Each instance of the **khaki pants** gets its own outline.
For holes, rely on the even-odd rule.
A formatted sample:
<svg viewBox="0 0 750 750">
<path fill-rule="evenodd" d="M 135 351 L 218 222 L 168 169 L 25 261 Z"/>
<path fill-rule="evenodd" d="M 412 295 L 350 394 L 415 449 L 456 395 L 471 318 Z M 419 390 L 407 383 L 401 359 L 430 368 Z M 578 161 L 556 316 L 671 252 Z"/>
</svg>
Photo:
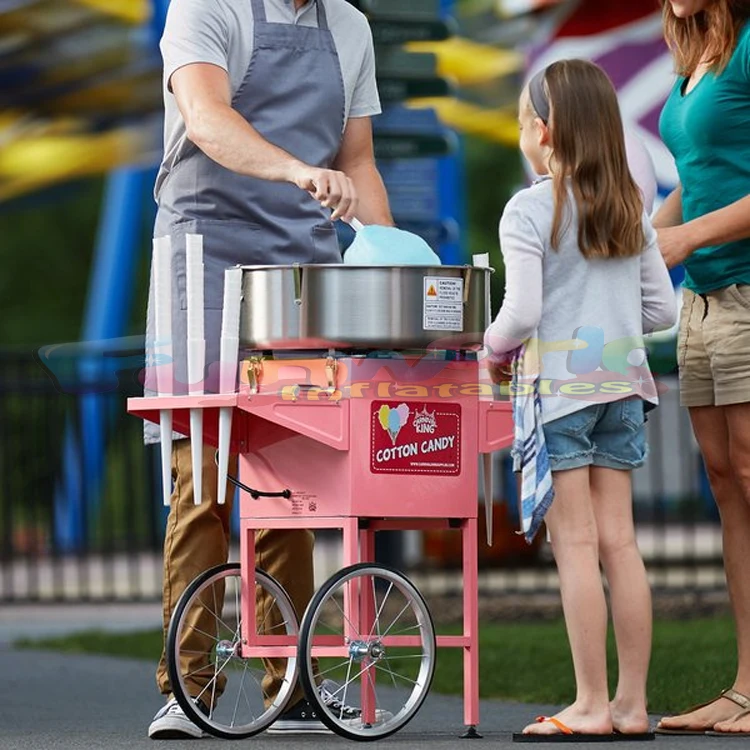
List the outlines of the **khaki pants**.
<svg viewBox="0 0 750 750">
<path fill-rule="evenodd" d="M 210 568 L 227 562 L 234 488 L 228 487 L 226 505 L 216 503 L 218 471 L 214 461 L 215 450 L 209 446 L 204 446 L 203 463 L 203 493 L 201 505 L 194 504 L 190 440 L 175 441 L 172 453 L 172 473 L 174 485 L 164 544 L 163 617 L 165 644 L 156 674 L 157 684 L 161 693 L 168 696 L 172 693 L 165 658 L 166 635 L 172 613 L 181 594 L 196 576 Z M 289 595 L 300 619 L 313 594 L 314 580 L 312 551 L 314 540 L 312 532 L 305 530 L 264 530 L 256 533 L 256 565 L 276 579 Z M 191 664 L 188 653 L 206 654 L 211 645 L 201 632 L 211 632 L 211 618 L 203 608 L 197 608 L 195 626 L 188 629 L 188 643 L 183 642 L 181 673 L 189 676 L 195 688 L 194 695 L 198 695 L 214 672 L 204 678 L 200 675 L 201 664 Z M 277 693 L 285 671 L 286 659 L 266 661 L 267 674 L 263 685 L 268 701 L 272 701 Z M 288 705 L 293 705 L 304 696 L 298 683 Z M 236 475 L 237 459 L 230 460 L 230 474 Z M 261 613 L 263 604 L 259 601 L 256 605 Z M 224 685 L 217 685 L 219 696 Z"/>
</svg>

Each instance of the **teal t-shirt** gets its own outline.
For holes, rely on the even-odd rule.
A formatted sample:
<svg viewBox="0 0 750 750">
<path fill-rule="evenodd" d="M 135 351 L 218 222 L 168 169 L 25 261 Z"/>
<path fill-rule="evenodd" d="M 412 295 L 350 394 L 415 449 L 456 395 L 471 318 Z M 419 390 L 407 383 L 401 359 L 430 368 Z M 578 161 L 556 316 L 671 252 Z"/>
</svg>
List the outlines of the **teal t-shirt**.
<svg viewBox="0 0 750 750">
<path fill-rule="evenodd" d="M 674 156 L 682 188 L 683 221 L 688 221 L 725 207 L 750 194 L 750 22 L 746 22 L 741 30 L 736 48 L 728 65 L 718 76 L 709 71 L 688 94 L 683 93 L 687 78 L 679 77 L 662 111 L 659 124 L 662 139 Z M 696 293 L 705 293 L 734 284 L 750 284 L 750 237 L 739 241 L 698 249 L 685 262 L 687 287 Z"/>
</svg>

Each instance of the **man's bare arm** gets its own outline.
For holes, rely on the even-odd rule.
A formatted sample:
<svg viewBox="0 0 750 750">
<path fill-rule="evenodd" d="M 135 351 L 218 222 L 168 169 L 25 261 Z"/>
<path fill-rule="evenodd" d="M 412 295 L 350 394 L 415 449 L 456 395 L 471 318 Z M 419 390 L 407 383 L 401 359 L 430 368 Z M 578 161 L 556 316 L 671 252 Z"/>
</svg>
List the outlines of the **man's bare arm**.
<svg viewBox="0 0 750 750">
<path fill-rule="evenodd" d="M 308 192 L 325 207 L 334 209 L 332 219 L 351 218 L 357 211 L 356 189 L 347 175 L 339 171 L 314 167 L 307 164 L 266 140 L 231 106 L 231 91 L 228 73 L 216 64 L 194 63 L 178 69 L 171 77 L 170 83 L 186 125 L 188 138 L 210 158 L 225 168 L 243 175 L 279 182 L 289 182 Z"/>
</svg>

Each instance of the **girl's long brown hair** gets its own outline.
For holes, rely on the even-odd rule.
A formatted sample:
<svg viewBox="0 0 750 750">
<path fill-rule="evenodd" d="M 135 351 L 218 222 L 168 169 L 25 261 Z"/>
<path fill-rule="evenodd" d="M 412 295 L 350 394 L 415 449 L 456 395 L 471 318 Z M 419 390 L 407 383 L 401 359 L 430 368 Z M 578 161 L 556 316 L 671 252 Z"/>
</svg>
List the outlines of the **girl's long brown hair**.
<svg viewBox="0 0 750 750">
<path fill-rule="evenodd" d="M 644 251 L 645 237 L 642 221 L 643 198 L 628 168 L 620 108 L 613 85 L 602 69 L 589 61 L 572 59 L 555 62 L 546 69 L 545 86 L 551 109 L 550 125 L 555 203 L 551 243 L 556 250 L 565 224 L 568 199 L 568 177 L 578 212 L 578 245 L 585 258 L 615 258 L 635 256 Z"/>
<path fill-rule="evenodd" d="M 704 59 L 710 69 L 719 74 L 727 65 L 736 46 L 739 32 L 742 25 L 750 16 L 750 0 L 714 0 L 702 11 L 690 17 L 682 19 L 675 16 L 669 0 L 661 0 L 665 38 L 675 60 L 677 73 L 682 76 L 690 76 Z"/>
</svg>

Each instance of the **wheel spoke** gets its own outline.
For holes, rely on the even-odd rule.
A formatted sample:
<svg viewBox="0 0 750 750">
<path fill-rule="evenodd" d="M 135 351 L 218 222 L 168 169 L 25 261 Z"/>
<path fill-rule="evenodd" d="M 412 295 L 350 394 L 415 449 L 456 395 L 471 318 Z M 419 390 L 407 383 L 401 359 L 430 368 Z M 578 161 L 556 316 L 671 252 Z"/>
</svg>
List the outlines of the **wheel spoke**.
<svg viewBox="0 0 750 750">
<path fill-rule="evenodd" d="M 381 637 L 387 636 L 390 631 L 397 621 L 410 605 L 409 600 L 407 602 L 396 617 L 394 619 L 386 630 Z"/>
<path fill-rule="evenodd" d="M 320 677 L 336 672 L 342 668 L 345 664 L 349 664 L 351 661 L 351 659 L 346 659 L 341 662 L 325 670 L 317 672 Z"/>
<path fill-rule="evenodd" d="M 341 706 L 339 718 L 341 720 L 343 717 L 343 711 L 346 704 L 346 692 L 351 672 L 352 660 L 350 659 L 348 664 L 346 680 L 343 688 L 344 694 L 341 700 Z"/>
<path fill-rule="evenodd" d="M 201 607 L 206 610 L 207 613 L 211 615 L 215 618 L 217 622 L 224 626 L 229 633 L 233 632 L 231 628 L 225 623 L 221 615 L 220 615 L 214 610 L 207 606 L 205 602 L 199 600 Z M 216 636 L 203 633 L 209 637 L 216 637 L 218 640 L 218 633 Z"/>
<path fill-rule="evenodd" d="M 380 606 L 376 613 L 372 628 L 368 636 L 368 639 L 372 638 L 375 627 L 377 626 L 378 634 L 380 634 L 379 621 L 380 623 L 380 616 L 388 598 L 394 586 L 393 582 L 391 582 L 384 596 Z M 374 603 L 377 605 L 376 592 L 376 587 L 374 582 L 372 586 Z"/>
<path fill-rule="evenodd" d="M 409 678 L 401 674 L 393 672 L 390 666 L 386 667 L 380 666 L 380 663 L 375 665 L 376 670 L 380 670 L 389 674 L 394 682 L 394 687 L 396 677 L 415 686 L 419 685 L 421 684 L 417 681 Z M 388 659 L 386 656 L 385 662 L 390 664 Z"/>
<path fill-rule="evenodd" d="M 334 598 L 332 600 L 341 613 L 344 619 L 350 626 L 353 632 L 359 633 L 359 629 L 355 627 L 353 623 L 349 619 L 344 611 L 343 607 L 339 604 L 338 600 Z"/>
</svg>

